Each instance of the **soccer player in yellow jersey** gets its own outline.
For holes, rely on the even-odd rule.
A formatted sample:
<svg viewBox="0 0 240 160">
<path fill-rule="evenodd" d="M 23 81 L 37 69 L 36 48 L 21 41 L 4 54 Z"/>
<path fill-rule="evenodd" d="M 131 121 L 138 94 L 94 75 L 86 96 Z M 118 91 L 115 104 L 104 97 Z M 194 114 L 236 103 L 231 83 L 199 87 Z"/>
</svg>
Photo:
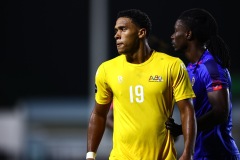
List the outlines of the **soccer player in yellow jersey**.
<svg viewBox="0 0 240 160">
<path fill-rule="evenodd" d="M 95 94 L 95 106 L 91 114 L 88 127 L 87 150 L 86 159 L 91 160 L 95 159 L 97 150 L 105 130 L 106 120 L 111 103 L 113 103 L 114 109 L 113 146 L 108 160 L 175 160 L 177 156 L 174 144 L 174 140 L 169 131 L 165 128 L 165 123 L 168 118 L 172 116 L 175 102 L 177 103 L 181 116 L 182 127 L 184 138 L 184 150 L 179 160 L 191 160 L 193 155 L 196 133 L 196 122 L 195 113 L 192 104 L 192 100 L 195 96 L 184 64 L 179 58 L 173 57 L 161 52 L 157 52 L 150 48 L 148 44 L 148 39 L 151 29 L 151 22 L 146 13 L 136 9 L 119 11 L 115 26 L 115 36 L 117 49 L 120 55 L 101 64 L 98 69 L 95 76 L 95 83 L 96 87 Z"/>
</svg>

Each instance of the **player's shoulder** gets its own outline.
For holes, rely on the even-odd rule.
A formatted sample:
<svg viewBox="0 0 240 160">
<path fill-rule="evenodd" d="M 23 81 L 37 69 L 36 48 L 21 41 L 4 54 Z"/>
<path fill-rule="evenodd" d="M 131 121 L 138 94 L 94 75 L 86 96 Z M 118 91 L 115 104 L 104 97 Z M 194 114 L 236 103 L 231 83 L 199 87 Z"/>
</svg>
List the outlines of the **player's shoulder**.
<svg viewBox="0 0 240 160">
<path fill-rule="evenodd" d="M 163 62 L 171 63 L 172 62 L 173 63 L 178 62 L 182 62 L 180 58 L 178 57 L 174 57 L 176 56 L 171 55 L 168 53 L 156 51 L 154 52 L 154 56 L 155 56 L 159 59 L 165 61 Z"/>
<path fill-rule="evenodd" d="M 107 60 L 102 63 L 102 65 L 110 65 L 111 66 L 115 64 L 116 65 L 122 62 L 123 59 L 124 61 L 125 56 L 123 55 L 119 55 L 111 59 Z"/>
<path fill-rule="evenodd" d="M 103 62 L 99 65 L 99 70 L 101 68 L 105 70 L 107 69 L 107 70 L 116 68 L 116 66 L 119 66 L 117 65 L 122 64 L 122 62 L 124 59 L 124 55 L 120 55 L 118 56 L 113 58 L 105 61 Z"/>
<path fill-rule="evenodd" d="M 199 70 L 203 72 L 216 73 L 220 72 L 220 71 L 222 68 L 217 62 L 209 51 L 206 51 L 203 56 L 203 59 L 200 61 L 199 66 L 200 69 Z"/>
</svg>

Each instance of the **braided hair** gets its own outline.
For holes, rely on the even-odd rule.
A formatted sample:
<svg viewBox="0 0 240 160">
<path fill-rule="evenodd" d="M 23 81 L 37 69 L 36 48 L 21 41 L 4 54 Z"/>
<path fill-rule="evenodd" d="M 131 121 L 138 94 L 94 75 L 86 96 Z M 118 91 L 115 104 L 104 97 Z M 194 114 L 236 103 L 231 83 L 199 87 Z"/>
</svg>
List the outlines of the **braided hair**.
<svg viewBox="0 0 240 160">
<path fill-rule="evenodd" d="M 230 66 L 230 57 L 229 50 L 227 45 L 224 41 L 218 34 L 218 26 L 216 21 L 214 17 L 207 11 L 203 9 L 198 8 L 194 8 L 185 11 L 180 15 L 178 19 L 182 21 L 192 32 L 192 36 L 199 41 L 199 43 L 203 45 L 206 49 L 208 49 L 213 56 L 217 63 L 221 65 L 224 68 L 229 68 Z"/>
</svg>

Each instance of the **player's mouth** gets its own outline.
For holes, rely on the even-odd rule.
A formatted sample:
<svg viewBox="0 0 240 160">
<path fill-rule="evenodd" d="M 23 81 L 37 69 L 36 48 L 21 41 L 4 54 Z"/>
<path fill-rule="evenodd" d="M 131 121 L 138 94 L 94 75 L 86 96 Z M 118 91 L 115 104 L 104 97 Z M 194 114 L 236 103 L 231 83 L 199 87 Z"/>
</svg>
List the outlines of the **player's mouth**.
<svg viewBox="0 0 240 160">
<path fill-rule="evenodd" d="M 124 43 L 118 43 L 116 44 L 117 48 L 121 47 L 123 44 Z"/>
</svg>

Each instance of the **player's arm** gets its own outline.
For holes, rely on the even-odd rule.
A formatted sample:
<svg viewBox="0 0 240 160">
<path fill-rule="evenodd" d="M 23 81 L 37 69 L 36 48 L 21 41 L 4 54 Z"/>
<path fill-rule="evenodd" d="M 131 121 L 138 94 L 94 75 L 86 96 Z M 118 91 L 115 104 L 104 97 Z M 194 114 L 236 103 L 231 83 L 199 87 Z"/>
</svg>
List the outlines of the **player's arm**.
<svg viewBox="0 0 240 160">
<path fill-rule="evenodd" d="M 186 95 L 189 96 L 189 94 L 192 94 L 192 97 L 195 97 L 195 93 L 193 96 L 193 92 L 192 88 L 188 74 L 187 70 L 183 62 L 179 59 L 178 60 L 175 66 L 177 68 L 172 71 L 177 71 L 172 73 L 174 81 L 174 88 L 179 88 L 175 91 L 179 91 L 173 95 L 177 96 L 181 95 L 179 96 L 181 97 L 177 99 L 182 99 L 182 95 Z M 176 137 L 183 134 L 182 127 L 182 125 L 179 125 L 175 123 L 173 118 L 171 117 L 169 117 L 167 121 L 165 123 L 166 129 L 170 130 L 171 135 L 175 137 Z M 178 102 L 177 103 L 179 109 L 182 105 L 183 107 L 187 106 L 186 110 L 192 111 L 192 110 L 194 111 L 191 101 L 189 105 L 189 101 L 191 100 L 183 100 Z M 184 115 L 185 112 L 184 111 L 182 115 Z M 188 107 L 191 106 L 190 108 Z M 186 102 L 184 101 L 188 101 Z M 183 120 L 182 118 L 181 120 Z"/>
<path fill-rule="evenodd" d="M 197 119 L 197 130 L 200 131 L 213 128 L 215 126 L 221 123 L 223 123 L 228 119 L 229 111 L 229 101 L 230 103 L 229 97 L 229 93 L 228 89 L 221 89 L 221 90 L 209 92 L 208 95 L 209 102 L 211 103 L 212 109 L 208 112 L 202 116 Z M 176 137 L 182 134 L 182 125 L 179 125 L 174 122 L 174 119 L 170 118 L 169 118 L 167 122 L 164 124 L 166 124 L 166 128 L 170 130 L 171 134 L 175 137 Z"/>
<path fill-rule="evenodd" d="M 191 156 L 192 158 L 194 152 L 195 142 L 197 131 L 196 119 L 195 114 L 194 107 L 193 107 L 191 99 L 184 99 L 186 100 L 181 100 L 177 102 L 177 106 L 178 106 L 180 112 L 180 116 L 182 125 L 182 130 L 184 138 L 184 150 L 182 155 L 180 159 L 191 159 Z"/>
<path fill-rule="evenodd" d="M 223 89 L 216 91 L 208 92 L 208 98 L 210 103 L 212 107 L 212 109 L 208 112 L 202 116 L 197 119 L 198 131 L 200 131 L 212 128 L 217 125 L 224 122 L 228 119 L 229 111 L 229 106 L 230 102 L 229 95 L 229 90 L 227 89 Z"/>
<path fill-rule="evenodd" d="M 91 114 L 88 127 L 87 140 L 87 151 L 90 156 L 90 157 L 97 152 L 98 147 L 101 141 L 102 137 L 104 133 L 107 116 L 111 103 L 103 105 L 99 104 L 96 102 L 95 101 L 95 106 Z M 93 160 L 93 158 L 87 158 L 87 160 Z M 95 153 L 92 153 L 93 152 Z"/>
</svg>

